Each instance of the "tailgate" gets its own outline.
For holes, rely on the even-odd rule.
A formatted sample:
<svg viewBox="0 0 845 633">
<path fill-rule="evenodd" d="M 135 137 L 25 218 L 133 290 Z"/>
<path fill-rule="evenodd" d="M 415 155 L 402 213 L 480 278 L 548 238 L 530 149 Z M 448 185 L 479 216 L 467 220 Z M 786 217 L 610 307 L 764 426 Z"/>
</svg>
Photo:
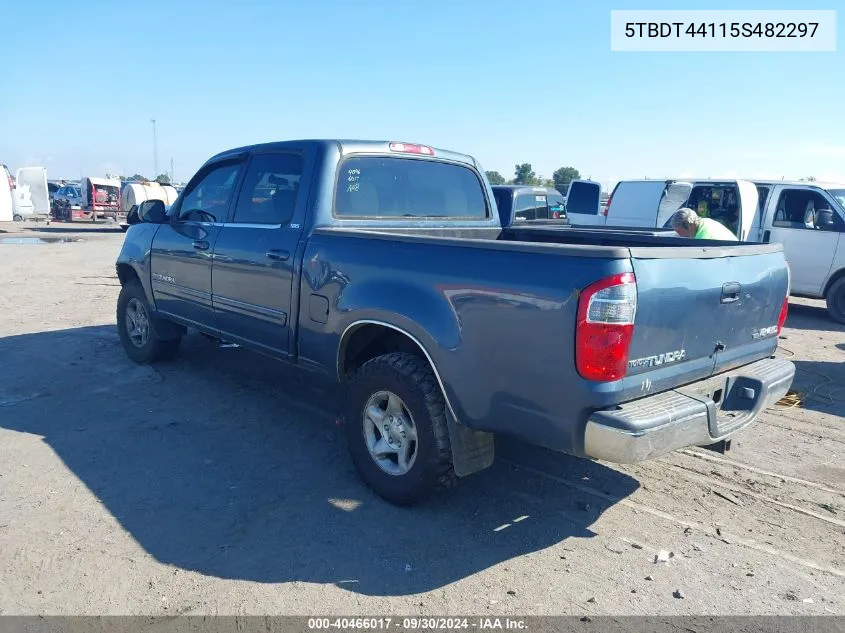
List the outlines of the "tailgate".
<svg viewBox="0 0 845 633">
<path fill-rule="evenodd" d="M 634 331 L 629 351 L 628 377 L 640 377 L 656 390 L 671 388 L 772 355 L 777 347 L 778 322 L 788 290 L 789 275 L 782 251 L 771 251 L 762 246 L 737 246 L 717 249 L 693 249 L 698 253 L 667 253 L 667 257 L 636 257 L 636 249 L 632 249 L 632 266 L 636 276 L 638 297 Z"/>
</svg>

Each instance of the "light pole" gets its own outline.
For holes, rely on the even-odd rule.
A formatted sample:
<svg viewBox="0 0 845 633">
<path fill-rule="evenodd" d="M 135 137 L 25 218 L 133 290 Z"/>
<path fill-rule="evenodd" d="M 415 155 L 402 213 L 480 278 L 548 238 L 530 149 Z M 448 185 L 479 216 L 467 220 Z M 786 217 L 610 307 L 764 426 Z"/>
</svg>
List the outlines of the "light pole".
<svg viewBox="0 0 845 633">
<path fill-rule="evenodd" d="M 156 119 L 150 119 L 152 124 L 153 136 L 153 143 L 154 165 L 154 180 L 158 175 L 157 152 L 156 124 Z"/>
</svg>

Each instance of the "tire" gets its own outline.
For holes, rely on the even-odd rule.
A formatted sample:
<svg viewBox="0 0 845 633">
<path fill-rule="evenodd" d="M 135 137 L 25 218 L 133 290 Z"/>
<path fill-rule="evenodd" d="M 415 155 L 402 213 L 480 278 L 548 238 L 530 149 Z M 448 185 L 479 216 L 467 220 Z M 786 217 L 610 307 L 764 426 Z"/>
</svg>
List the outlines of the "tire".
<svg viewBox="0 0 845 633">
<path fill-rule="evenodd" d="M 833 320 L 839 323 L 845 324 L 845 277 L 842 277 L 831 285 L 826 295 L 827 312 Z"/>
<path fill-rule="evenodd" d="M 423 500 L 439 489 L 452 487 L 457 479 L 454 472 L 447 424 L 445 400 L 432 370 L 425 361 L 408 353 L 391 353 L 374 358 L 362 366 L 353 378 L 349 386 L 345 430 L 351 459 L 360 477 L 376 494 L 395 505 L 411 505 Z M 370 448 L 378 437 L 374 432 L 374 426 L 382 440 L 381 448 L 386 450 L 388 438 L 394 442 L 390 447 L 403 446 L 410 456 L 404 469 L 399 462 L 399 451 L 378 461 Z M 387 410 L 376 426 L 377 416 L 367 415 L 367 409 L 380 408 L 383 403 Z M 401 409 L 390 408 L 390 396 L 398 397 Z M 400 411 L 401 415 L 391 417 L 390 413 Z M 388 424 L 389 431 L 384 433 L 384 424 Z M 407 439 L 414 435 L 417 441 Z M 389 421 L 401 419 L 403 423 Z"/>
<path fill-rule="evenodd" d="M 143 288 L 139 280 L 128 281 L 122 288 L 117 303 L 117 324 L 119 337 L 125 351 L 130 358 L 137 363 L 145 364 L 174 357 L 181 342 L 181 336 L 173 339 L 163 339 L 159 337 L 154 326 L 152 313 Z M 131 336 L 130 329 L 136 334 Z M 141 320 L 145 320 L 145 327 Z"/>
<path fill-rule="evenodd" d="M 15 214 L 13 217 L 13 221 L 17 222 L 21 222 L 23 221 L 23 217 L 19 214 Z"/>
</svg>

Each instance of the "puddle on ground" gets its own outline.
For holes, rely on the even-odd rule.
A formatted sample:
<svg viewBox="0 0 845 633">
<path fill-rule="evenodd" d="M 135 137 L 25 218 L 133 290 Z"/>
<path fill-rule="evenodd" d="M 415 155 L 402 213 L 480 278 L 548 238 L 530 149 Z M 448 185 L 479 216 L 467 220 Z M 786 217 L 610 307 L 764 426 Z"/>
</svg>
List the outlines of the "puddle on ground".
<svg viewBox="0 0 845 633">
<path fill-rule="evenodd" d="M 64 237 L 60 238 L 40 237 L 7 237 L 3 238 L 0 238 L 0 244 L 46 244 L 63 243 L 80 242 L 84 240 L 81 238 L 72 238 Z"/>
</svg>

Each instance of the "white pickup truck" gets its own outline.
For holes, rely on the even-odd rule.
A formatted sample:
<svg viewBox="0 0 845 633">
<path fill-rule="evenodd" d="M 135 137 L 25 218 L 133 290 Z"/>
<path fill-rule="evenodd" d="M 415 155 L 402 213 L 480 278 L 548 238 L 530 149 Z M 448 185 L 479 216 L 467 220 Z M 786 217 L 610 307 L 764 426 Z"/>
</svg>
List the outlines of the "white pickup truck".
<svg viewBox="0 0 845 633">
<path fill-rule="evenodd" d="M 621 181 L 615 187 L 604 211 L 597 210 L 586 224 L 613 227 L 668 227 L 669 218 L 681 207 L 689 207 L 728 226 L 741 241 L 782 243 L 792 274 L 792 295 L 825 299 L 830 317 L 845 324 L 845 184 L 792 181 L 683 179 Z M 579 225 L 579 216 L 569 213 L 570 223 Z"/>
</svg>

